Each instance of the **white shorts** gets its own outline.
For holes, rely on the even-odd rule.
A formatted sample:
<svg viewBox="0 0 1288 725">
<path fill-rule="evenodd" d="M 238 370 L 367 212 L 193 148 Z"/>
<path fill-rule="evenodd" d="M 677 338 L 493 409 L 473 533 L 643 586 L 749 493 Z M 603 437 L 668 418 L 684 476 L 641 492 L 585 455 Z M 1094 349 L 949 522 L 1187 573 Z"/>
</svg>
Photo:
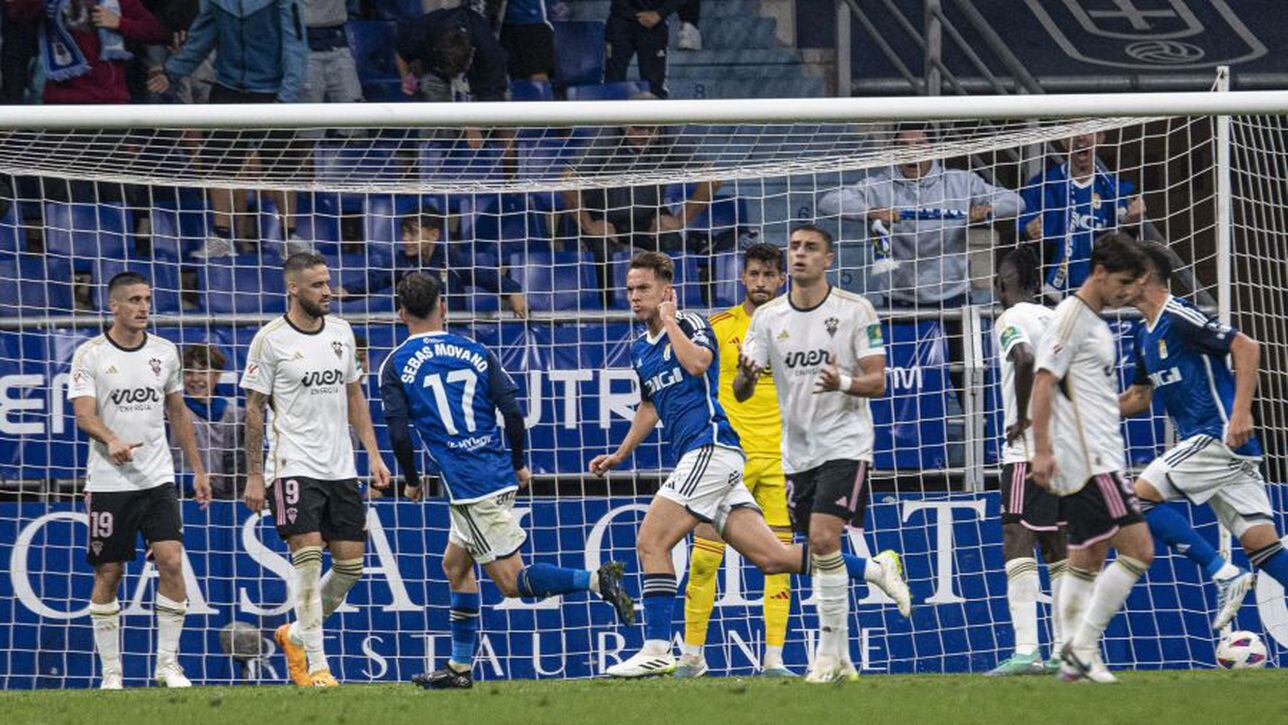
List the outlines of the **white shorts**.
<svg viewBox="0 0 1288 725">
<path fill-rule="evenodd" d="M 1186 499 L 1195 504 L 1209 503 L 1223 526 L 1238 538 L 1254 525 L 1273 522 L 1273 511 L 1266 493 L 1264 480 L 1259 470 L 1260 459 L 1236 456 L 1221 440 L 1205 435 L 1196 435 L 1185 440 L 1152 462 L 1137 479 L 1149 482 L 1167 500 Z"/>
<path fill-rule="evenodd" d="M 511 491 L 494 497 L 470 503 L 451 505 L 449 541 L 467 551 L 477 564 L 484 565 L 507 557 L 518 551 L 526 541 L 527 535 L 512 512 L 516 492 Z"/>
<path fill-rule="evenodd" d="M 753 496 L 743 482 L 744 457 L 739 450 L 709 445 L 690 451 L 682 456 L 672 473 L 656 494 L 683 506 L 693 515 L 705 523 L 713 524 L 718 531 L 722 532 L 729 513 L 736 508 L 750 508 L 760 511 Z"/>
</svg>

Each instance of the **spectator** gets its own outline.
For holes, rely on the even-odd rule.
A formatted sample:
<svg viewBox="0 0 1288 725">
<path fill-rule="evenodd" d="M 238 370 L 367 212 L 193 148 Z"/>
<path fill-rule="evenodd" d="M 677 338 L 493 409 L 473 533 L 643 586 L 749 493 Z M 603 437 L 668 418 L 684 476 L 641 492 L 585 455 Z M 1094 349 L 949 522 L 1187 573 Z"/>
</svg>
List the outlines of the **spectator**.
<svg viewBox="0 0 1288 725">
<path fill-rule="evenodd" d="M 162 43 L 170 41 L 170 32 L 137 0 L 115 0 L 99 3 L 83 0 L 9 0 L 10 15 L 15 21 L 41 24 L 37 39 L 38 51 L 45 74 L 43 101 L 47 104 L 125 104 L 131 101 L 126 75 L 126 62 L 134 56 L 125 47 L 126 40 L 148 43 Z"/>
<path fill-rule="evenodd" d="M 865 225 L 879 221 L 888 232 L 891 264 L 889 287 L 890 301 L 900 305 L 958 306 L 967 303 L 970 286 L 966 231 L 969 224 L 1000 218 L 1012 218 L 1025 208 L 1021 197 L 1011 190 L 991 185 L 972 171 L 943 168 L 937 159 L 900 164 L 883 172 L 876 172 L 857 184 L 824 194 L 816 204 L 820 214 L 865 220 Z M 928 146 L 932 129 L 924 124 L 905 124 L 896 131 L 894 142 L 910 152 Z"/>
<path fill-rule="evenodd" d="M 202 453 L 206 470 L 209 474 L 213 496 L 218 499 L 239 499 L 243 469 L 241 433 L 244 411 L 234 399 L 217 395 L 217 386 L 225 368 L 226 358 L 214 344 L 185 345 L 182 353 L 184 393 L 185 403 L 191 412 L 198 448 Z M 180 448 L 172 445 L 172 452 L 177 470 L 190 472 L 191 468 Z"/>
<path fill-rule="evenodd" d="M 704 182 L 698 184 L 685 203 L 673 211 L 663 204 L 665 186 L 657 184 L 601 189 L 569 189 L 562 192 L 565 205 L 574 212 L 583 243 L 599 263 L 600 281 L 604 289 L 609 289 L 605 264 L 614 253 L 633 249 L 674 252 L 684 248 L 683 230 L 688 222 L 704 212 L 719 187 L 719 182 Z M 695 148 L 677 143 L 677 134 L 671 129 L 658 126 L 630 126 L 616 129 L 603 129 L 576 164 L 565 172 L 566 177 L 619 174 L 693 171 L 699 160 Z M 632 100 L 657 100 L 651 93 L 639 93 Z"/>
<path fill-rule="evenodd" d="M 149 78 L 164 73 L 164 63 L 181 49 L 186 39 L 188 29 L 195 19 L 200 7 L 199 0 L 153 0 L 156 16 L 172 34 L 172 40 L 166 45 L 155 44 L 147 46 L 145 64 Z M 155 103 L 208 103 L 215 76 L 212 53 L 189 76 L 177 80 L 173 87 L 163 93 L 148 92 L 148 101 Z M 200 140 L 200 134 L 190 130 L 184 137 L 194 142 Z"/>
<path fill-rule="evenodd" d="M 633 57 L 638 56 L 639 76 L 649 83 L 650 91 L 659 98 L 666 98 L 669 92 L 666 86 L 667 68 L 667 48 L 669 40 L 667 17 L 677 10 L 686 0 L 612 0 L 610 14 L 605 26 L 605 56 L 604 79 L 606 83 L 625 81 L 627 70 Z"/>
<path fill-rule="evenodd" d="M 508 90 L 506 52 L 495 38 L 491 27 L 482 15 L 466 7 L 438 9 L 400 27 L 396 43 L 396 63 L 403 82 L 403 92 L 409 96 L 421 95 L 424 100 L 432 102 L 449 102 L 456 99 L 456 89 L 463 91 L 467 84 L 469 98 L 478 101 L 504 101 Z"/>
<path fill-rule="evenodd" d="M 1027 211 L 1019 221 L 1023 236 L 1040 244 L 1046 269 L 1044 277 L 1046 291 L 1059 295 L 1080 286 L 1090 273 L 1090 258 L 1094 241 L 1103 234 L 1141 221 L 1146 211 L 1143 199 L 1137 195 L 1133 184 L 1110 172 L 1096 156 L 1096 148 L 1104 139 L 1104 133 L 1087 133 L 1067 139 L 1068 161 L 1033 177 L 1022 191 Z"/>
<path fill-rule="evenodd" d="M 30 22 L 20 22 L 11 3 L 4 3 L 0 8 L 2 14 L 3 28 L 0 32 L 0 103 L 8 105 L 22 104 L 26 102 L 30 89 L 33 73 L 33 60 L 38 56 L 38 26 Z"/>
<path fill-rule="evenodd" d="M 684 51 L 702 51 L 702 36 L 699 29 L 701 0 L 687 0 L 677 9 L 677 16 L 682 23 L 677 36 L 677 49 Z"/>
<path fill-rule="evenodd" d="M 153 75 L 148 82 L 150 92 L 165 93 L 176 80 L 190 75 L 215 51 L 215 82 L 208 101 L 217 104 L 297 102 L 307 79 L 308 49 L 300 4 L 295 0 L 203 0 L 181 49 L 165 63 L 164 72 Z M 207 158 L 230 157 L 233 164 L 241 164 L 243 168 L 219 170 L 224 173 L 246 170 L 257 175 L 289 180 L 298 176 L 304 164 L 292 133 L 279 131 L 217 131 L 210 134 L 206 145 L 212 150 Z M 233 240 L 232 214 L 235 210 L 245 226 L 240 230 L 242 239 L 258 239 L 258 232 L 248 228 L 255 220 L 244 212 L 246 202 L 244 194 L 212 189 L 209 193 L 213 216 L 213 232 L 198 257 L 231 256 L 236 250 Z M 283 256 L 312 249 L 312 244 L 295 235 L 295 193 L 278 190 L 265 193 L 274 200 L 284 233 Z"/>
<path fill-rule="evenodd" d="M 395 256 L 394 269 L 371 269 L 365 281 L 355 288 L 336 288 L 335 296 L 341 300 L 380 293 L 391 294 L 398 281 L 413 271 L 437 271 L 444 280 L 449 296 L 461 295 L 470 287 L 477 287 L 486 292 L 505 296 L 507 305 L 519 317 L 526 317 L 528 313 L 527 301 L 519 285 L 495 265 L 479 264 L 469 243 L 450 244 L 443 240 L 445 218 L 438 212 L 432 209 L 423 214 L 405 217 L 402 222 L 402 240 L 401 253 Z"/>
<path fill-rule="evenodd" d="M 547 16 L 547 0 L 509 0 L 505 8 L 505 13 L 500 33 L 500 43 L 507 55 L 507 68 L 510 79 L 525 79 L 537 82 L 549 82 L 554 73 L 555 61 L 554 32 Z"/>
<path fill-rule="evenodd" d="M 349 103 L 363 101 L 363 94 L 354 59 L 348 43 L 345 25 L 348 19 L 347 0 L 304 0 L 304 14 L 309 51 L 307 66 L 307 81 L 300 95 L 300 103 Z"/>
</svg>

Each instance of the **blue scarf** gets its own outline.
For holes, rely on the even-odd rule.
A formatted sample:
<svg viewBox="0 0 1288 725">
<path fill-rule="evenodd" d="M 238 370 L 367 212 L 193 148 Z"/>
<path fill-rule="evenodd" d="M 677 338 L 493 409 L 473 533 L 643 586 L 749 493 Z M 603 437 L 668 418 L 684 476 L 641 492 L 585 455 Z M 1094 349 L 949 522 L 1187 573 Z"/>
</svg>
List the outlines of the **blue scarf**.
<svg viewBox="0 0 1288 725">
<path fill-rule="evenodd" d="M 65 81 L 87 74 L 90 69 L 90 64 L 72 36 L 68 23 L 67 13 L 73 9 L 72 0 L 44 0 L 45 21 L 42 25 L 41 55 L 46 77 L 55 82 Z M 97 31 L 100 44 L 100 60 L 123 61 L 134 57 L 125 49 L 123 37 L 115 30 L 100 28 Z M 120 16 L 120 0 L 96 0 L 96 4 Z M 89 16 L 75 19 L 76 26 L 89 23 Z M 86 6 L 77 4 L 75 8 L 83 12 Z"/>
<path fill-rule="evenodd" d="M 210 421 L 221 421 L 229 401 L 226 398 L 218 397 L 211 398 L 209 405 L 196 398 L 185 396 L 184 401 L 186 405 L 191 411 L 205 420 Z"/>
</svg>

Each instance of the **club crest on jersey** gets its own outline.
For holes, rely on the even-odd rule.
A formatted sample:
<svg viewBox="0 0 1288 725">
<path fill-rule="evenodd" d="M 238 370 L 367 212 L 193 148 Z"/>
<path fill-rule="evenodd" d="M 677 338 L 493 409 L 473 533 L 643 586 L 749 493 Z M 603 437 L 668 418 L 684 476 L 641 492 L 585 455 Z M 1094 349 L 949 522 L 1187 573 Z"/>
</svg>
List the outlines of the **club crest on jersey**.
<svg viewBox="0 0 1288 725">
<path fill-rule="evenodd" d="M 157 358 L 151 358 L 149 361 L 149 365 L 154 374 L 154 376 L 159 377 L 161 373 L 162 366 L 162 362 Z"/>
<path fill-rule="evenodd" d="M 834 337 L 839 326 L 839 320 L 835 317 L 828 317 L 824 322 L 824 326 L 829 335 Z"/>
<path fill-rule="evenodd" d="M 1158 345 L 1159 355 L 1161 359 L 1166 359 L 1168 356 L 1167 346 L 1166 345 L 1165 340 L 1160 339 Z"/>
<path fill-rule="evenodd" d="M 664 348 L 663 355 L 663 359 L 668 362 L 671 358 L 672 352 L 672 347 L 669 342 Z"/>
<path fill-rule="evenodd" d="M 286 509 L 286 516 L 290 524 L 294 524 L 296 520 L 298 513 L 297 509 L 295 507 L 291 507 Z"/>
<path fill-rule="evenodd" d="M 1093 192 L 1091 198 L 1090 204 L 1093 209 L 1097 210 L 1101 207 L 1102 203 L 1101 195 L 1097 192 Z"/>
<path fill-rule="evenodd" d="M 343 350 L 344 348 L 343 343 L 337 340 L 332 342 L 331 345 L 333 351 L 337 358 L 341 358 L 343 354 Z"/>
<path fill-rule="evenodd" d="M 96 556 L 100 555 L 104 547 L 103 541 L 96 541 L 98 540 L 90 542 L 90 548 L 94 555 Z"/>
</svg>

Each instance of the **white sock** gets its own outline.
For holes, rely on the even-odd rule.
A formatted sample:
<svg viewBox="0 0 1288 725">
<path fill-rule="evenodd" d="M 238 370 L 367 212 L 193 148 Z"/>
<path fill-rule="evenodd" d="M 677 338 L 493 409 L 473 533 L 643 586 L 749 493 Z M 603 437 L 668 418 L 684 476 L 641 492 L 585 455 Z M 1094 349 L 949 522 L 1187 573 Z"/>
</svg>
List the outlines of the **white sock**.
<svg viewBox="0 0 1288 725">
<path fill-rule="evenodd" d="M 818 616 L 820 628 L 818 655 L 842 659 L 848 654 L 848 624 L 849 580 L 842 556 L 837 552 L 829 555 L 813 555 L 814 573 L 813 582 L 818 594 Z"/>
<path fill-rule="evenodd" d="M 103 674 L 121 674 L 120 625 L 120 608 L 117 600 L 102 604 L 90 603 L 89 610 L 93 625 L 95 646 L 100 658 Z"/>
<path fill-rule="evenodd" d="M 641 652 L 652 656 L 671 652 L 671 642 L 668 640 L 646 640 L 641 650 Z"/>
<path fill-rule="evenodd" d="M 1096 577 L 1095 573 L 1072 566 L 1068 567 L 1060 596 L 1060 602 L 1064 639 L 1057 643 L 1056 649 L 1057 653 L 1064 645 L 1070 641 L 1077 630 L 1094 590 Z"/>
<path fill-rule="evenodd" d="M 683 656 L 693 658 L 703 658 L 703 646 L 686 643 L 684 643 L 682 649 Z"/>
<path fill-rule="evenodd" d="M 1053 654 L 1058 654 L 1059 645 L 1065 640 L 1064 633 L 1064 618 L 1061 609 L 1062 592 L 1067 573 L 1068 563 L 1064 560 L 1049 564 L 1049 569 L 1051 593 L 1051 604 L 1050 608 L 1052 631 Z"/>
<path fill-rule="evenodd" d="M 1217 582 L 1231 578 L 1241 573 L 1240 569 L 1234 566 L 1227 560 L 1219 570 L 1212 577 L 1212 581 Z"/>
<path fill-rule="evenodd" d="M 1097 579 L 1092 597 L 1074 636 L 1073 647 L 1080 657 L 1088 657 L 1098 651 L 1099 640 L 1109 622 L 1121 608 L 1132 588 L 1148 568 L 1142 562 L 1121 554 Z"/>
<path fill-rule="evenodd" d="M 333 560 L 330 575 L 327 580 L 321 587 L 322 620 L 326 619 L 344 603 L 347 593 L 361 579 L 364 561 L 360 558 L 349 560 Z"/>
<path fill-rule="evenodd" d="M 1036 605 L 1039 586 L 1036 558 L 1030 557 L 1022 557 L 1006 561 L 1005 568 L 1008 577 L 1007 586 L 1007 600 L 1015 637 L 1015 654 L 1020 655 L 1032 655 L 1038 648 L 1037 613 Z"/>
<path fill-rule="evenodd" d="M 295 609 L 297 620 L 299 640 L 305 649 L 310 673 L 329 668 L 323 645 L 322 617 L 322 600 L 320 588 L 322 561 L 322 547 L 304 547 L 293 553 L 292 558 L 296 573 Z"/>
<path fill-rule="evenodd" d="M 157 645 L 157 659 L 156 663 L 158 668 L 176 662 L 179 642 L 186 613 L 186 601 L 177 602 L 157 593 L 155 604 L 158 632 Z"/>
<path fill-rule="evenodd" d="M 589 579 L 589 590 L 596 595 L 600 595 L 600 581 L 598 571 L 591 571 Z"/>
</svg>

